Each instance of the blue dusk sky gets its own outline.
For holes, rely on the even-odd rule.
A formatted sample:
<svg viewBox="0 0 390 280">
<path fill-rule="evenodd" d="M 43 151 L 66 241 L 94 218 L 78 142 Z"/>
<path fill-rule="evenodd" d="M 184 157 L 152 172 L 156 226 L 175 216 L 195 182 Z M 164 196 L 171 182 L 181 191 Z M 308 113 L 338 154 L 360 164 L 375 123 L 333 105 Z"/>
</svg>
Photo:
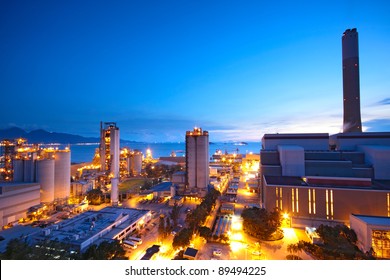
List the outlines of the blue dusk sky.
<svg viewBox="0 0 390 280">
<path fill-rule="evenodd" d="M 185 131 L 197 126 L 209 131 L 211 141 L 260 141 L 264 133 L 299 133 L 326 132 L 332 134 L 342 131 L 342 81 L 341 36 L 347 28 L 357 28 L 359 35 L 361 110 L 364 131 L 390 131 L 390 1 L 244 1 L 181 0 L 77 1 L 61 0 L 33 1 L 3 0 L 0 4 L 0 129 L 15 125 L 26 130 L 41 129 L 98 137 L 100 121 L 116 122 L 121 132 L 121 138 L 129 140 L 159 142 L 184 140 Z"/>
</svg>

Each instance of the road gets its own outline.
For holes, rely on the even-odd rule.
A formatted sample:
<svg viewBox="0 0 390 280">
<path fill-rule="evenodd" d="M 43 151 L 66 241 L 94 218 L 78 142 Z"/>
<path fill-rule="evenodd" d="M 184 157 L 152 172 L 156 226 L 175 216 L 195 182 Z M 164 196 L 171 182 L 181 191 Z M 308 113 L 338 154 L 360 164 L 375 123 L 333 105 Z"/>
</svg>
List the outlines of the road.
<svg viewBox="0 0 390 280">
<path fill-rule="evenodd" d="M 215 242 L 207 242 L 198 236 L 193 238 L 192 244 L 198 251 L 197 259 L 206 260 L 285 260 L 288 253 L 287 248 L 288 244 L 296 243 L 300 240 L 308 241 L 303 229 L 283 228 L 284 234 L 284 238 L 278 241 L 260 242 L 254 238 L 244 233 L 242 229 L 240 216 L 244 208 L 249 205 L 259 205 L 259 197 L 257 193 L 249 192 L 245 187 L 245 183 L 241 177 L 237 194 L 237 202 L 235 205 L 235 212 L 229 232 L 230 240 L 230 244 L 223 244 Z M 154 214 L 152 219 L 140 233 L 143 241 L 143 242 L 136 250 L 127 249 L 129 259 L 134 260 L 140 259 L 145 253 L 147 248 L 155 244 L 160 246 L 160 252 L 153 257 L 153 259 L 172 259 L 176 253 L 171 246 L 173 239 L 173 234 L 163 240 L 159 240 L 158 234 L 159 214 L 169 215 L 171 208 L 165 203 L 154 203 L 140 204 L 141 198 L 136 196 L 124 202 L 122 206 L 127 207 L 152 210 Z M 187 209 L 194 209 L 201 201 L 197 199 L 187 199 L 181 208 L 178 224 L 185 226 L 185 221 Z M 217 216 L 217 210 L 221 202 L 218 201 L 215 209 L 207 219 L 205 225 L 211 228 Z M 303 259 L 310 259 L 312 258 L 303 252 L 298 255 Z M 216 256 L 212 253 L 216 250 L 220 250 L 221 254 Z"/>
</svg>

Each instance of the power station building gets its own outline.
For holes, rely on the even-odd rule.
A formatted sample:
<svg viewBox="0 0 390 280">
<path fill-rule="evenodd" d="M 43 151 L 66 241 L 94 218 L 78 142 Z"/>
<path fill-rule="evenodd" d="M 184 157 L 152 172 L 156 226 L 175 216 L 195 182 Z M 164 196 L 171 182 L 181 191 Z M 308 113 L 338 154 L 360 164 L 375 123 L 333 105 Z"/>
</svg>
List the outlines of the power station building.
<svg viewBox="0 0 390 280">
<path fill-rule="evenodd" d="M 390 217 L 390 133 L 357 133 L 353 134 L 337 134 L 331 138 L 326 134 L 265 134 L 262 140 L 262 149 L 260 153 L 261 198 L 260 205 L 272 211 L 275 207 L 289 215 L 292 226 L 315 226 L 320 224 L 341 223 L 349 224 L 350 213 L 364 215 L 385 216 Z"/>
<path fill-rule="evenodd" d="M 193 131 L 186 131 L 186 182 L 187 190 L 196 195 L 200 197 L 204 197 L 207 194 L 209 181 L 209 135 L 207 131 L 204 131 L 200 128 L 195 127 Z"/>
<path fill-rule="evenodd" d="M 359 247 L 365 252 L 373 249 L 376 255 L 383 258 L 389 258 L 390 242 L 383 242 L 383 237 L 388 238 L 390 229 L 390 132 L 362 132 L 360 109 L 358 39 L 357 29 L 347 29 L 344 33 L 342 39 L 343 75 L 343 102 L 344 108 L 343 133 L 330 136 L 326 133 L 308 134 L 265 134 L 262 139 L 262 148 L 260 152 L 260 205 L 270 211 L 276 208 L 285 213 L 288 220 L 286 224 L 295 227 L 317 226 L 321 224 L 331 225 L 341 223 L 349 225 L 358 233 Z"/>
</svg>

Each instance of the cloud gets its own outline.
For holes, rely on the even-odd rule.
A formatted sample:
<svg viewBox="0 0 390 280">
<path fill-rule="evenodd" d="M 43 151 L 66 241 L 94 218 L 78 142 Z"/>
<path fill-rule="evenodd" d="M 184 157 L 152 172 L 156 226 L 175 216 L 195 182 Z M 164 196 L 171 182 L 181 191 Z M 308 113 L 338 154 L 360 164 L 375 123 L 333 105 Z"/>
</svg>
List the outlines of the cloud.
<svg viewBox="0 0 390 280">
<path fill-rule="evenodd" d="M 386 98 L 382 100 L 377 103 L 377 105 L 390 105 L 390 98 Z"/>
<path fill-rule="evenodd" d="M 374 119 L 363 123 L 363 125 L 364 131 L 371 132 L 389 132 L 390 130 L 390 119 Z"/>
</svg>

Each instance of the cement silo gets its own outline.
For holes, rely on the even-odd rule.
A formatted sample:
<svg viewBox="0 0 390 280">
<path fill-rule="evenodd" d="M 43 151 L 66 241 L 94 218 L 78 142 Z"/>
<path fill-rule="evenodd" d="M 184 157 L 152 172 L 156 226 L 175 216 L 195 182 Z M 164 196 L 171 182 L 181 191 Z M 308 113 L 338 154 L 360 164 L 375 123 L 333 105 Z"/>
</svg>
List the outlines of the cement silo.
<svg viewBox="0 0 390 280">
<path fill-rule="evenodd" d="M 24 160 L 24 182 L 36 182 L 36 163 L 37 155 L 38 154 L 34 153 L 29 158 Z"/>
<path fill-rule="evenodd" d="M 54 183 L 54 199 L 64 199 L 70 197 L 70 189 L 71 167 L 71 154 L 69 148 L 64 150 L 57 150 L 54 155 L 55 160 Z"/>
<path fill-rule="evenodd" d="M 24 160 L 22 159 L 14 159 L 13 162 L 13 181 L 16 182 L 24 182 Z"/>
<path fill-rule="evenodd" d="M 129 156 L 129 163 L 128 168 L 129 173 L 133 175 L 134 176 L 136 176 L 140 174 L 142 170 L 142 153 L 139 151 L 133 151 Z"/>
<path fill-rule="evenodd" d="M 37 157 L 36 153 L 33 153 L 29 156 L 27 156 L 23 158 L 17 158 L 13 160 L 14 176 L 13 181 L 18 182 L 36 182 L 36 177 L 35 162 Z"/>
<path fill-rule="evenodd" d="M 40 183 L 41 189 L 41 202 L 46 202 L 50 203 L 54 201 L 55 196 L 54 198 L 55 172 L 55 160 L 51 158 L 46 158 L 42 159 L 38 159 L 37 161 L 36 178 L 38 183 Z"/>
</svg>

